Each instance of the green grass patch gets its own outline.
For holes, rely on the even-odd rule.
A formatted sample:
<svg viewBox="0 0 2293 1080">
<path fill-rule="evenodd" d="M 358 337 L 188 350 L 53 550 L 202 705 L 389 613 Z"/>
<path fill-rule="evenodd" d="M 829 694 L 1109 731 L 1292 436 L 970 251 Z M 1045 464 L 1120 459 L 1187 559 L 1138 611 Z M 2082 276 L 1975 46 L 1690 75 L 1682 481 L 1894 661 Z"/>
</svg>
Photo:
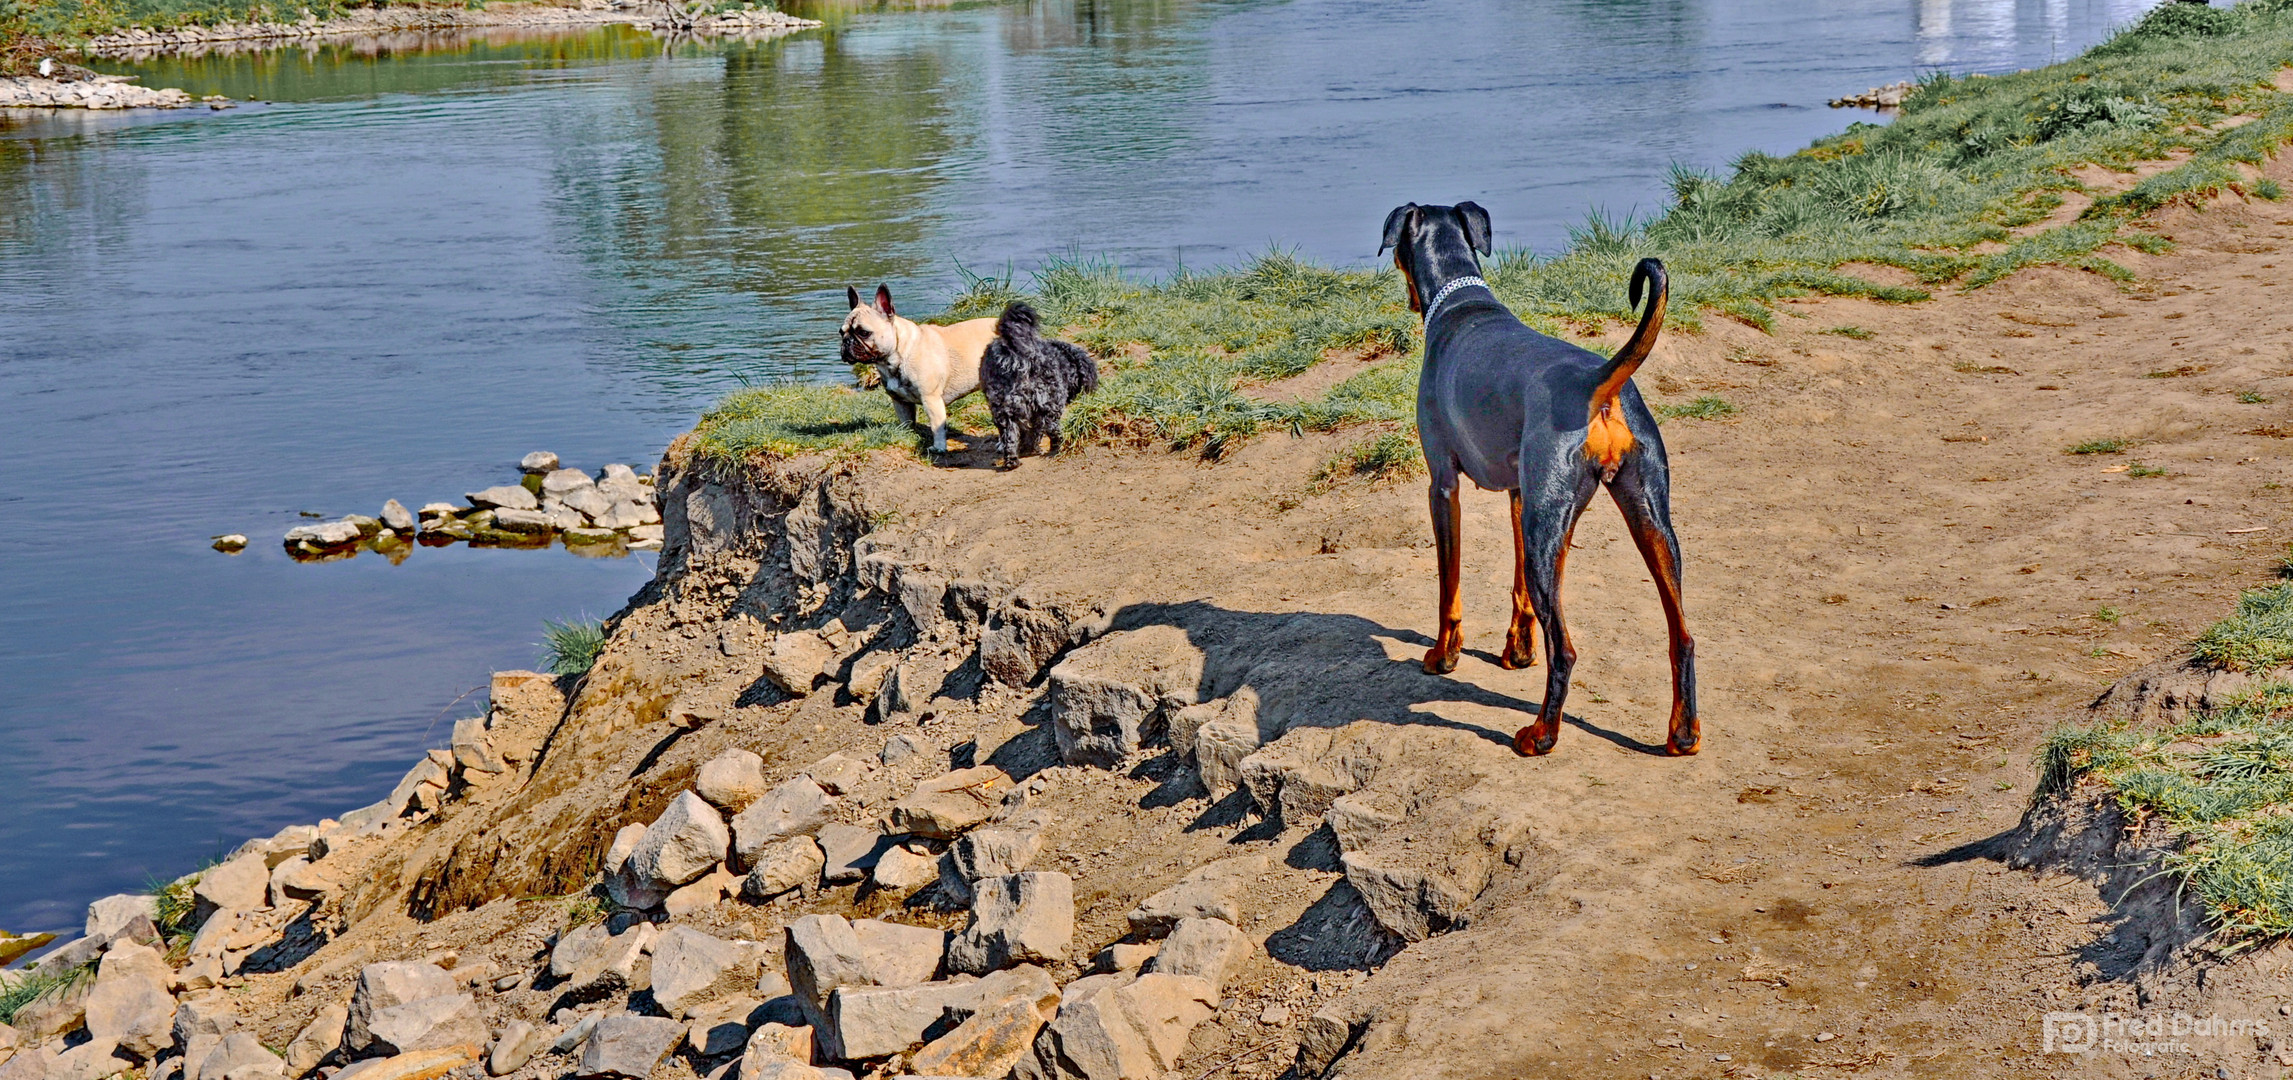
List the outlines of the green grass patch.
<svg viewBox="0 0 2293 1080">
<path fill-rule="evenodd" d="M 1419 440 L 1413 426 L 1406 430 L 1384 432 L 1342 450 L 1320 466 L 1310 480 L 1310 488 L 1323 490 L 1347 479 L 1364 478 L 1375 481 L 1407 478 L 1424 474 L 1424 460 Z"/>
<path fill-rule="evenodd" d="M 2135 478 L 2147 478 L 2168 475 L 2168 470 L 2160 466 L 2154 466 L 2138 461 L 2129 464 L 2127 468 L 2127 476 Z"/>
<path fill-rule="evenodd" d="M 2178 835 L 2163 869 L 2181 879 L 2203 904 L 2221 934 L 2233 944 L 2246 944 L 2293 934 L 2293 698 L 2293 683 L 2275 678 L 2224 704 L 2195 712 L 2174 726 L 2145 728 L 2122 722 L 2060 727 L 2045 739 L 2038 754 L 2038 798 L 2065 792 L 2083 783 L 2101 784 L 2131 818 L 2161 821 Z M 2293 582 L 2244 593 L 2234 614 L 2203 633 L 2192 650 L 2201 662 L 2235 670 L 2260 670 L 2293 660 Z"/>
<path fill-rule="evenodd" d="M 193 924 L 197 904 L 193 892 L 202 874 L 218 863 L 211 858 L 194 873 L 169 881 L 152 880 L 145 891 L 153 897 L 157 915 L 155 921 L 163 942 L 173 943 L 180 939 L 187 940 L 196 928 Z"/>
<path fill-rule="evenodd" d="M 1734 416 L 1738 413 L 1737 407 L 1717 396 L 1705 395 L 1685 403 L 1660 404 L 1654 410 L 1661 417 L 1678 419 L 1719 420 Z"/>
<path fill-rule="evenodd" d="M 2257 391 L 2246 390 L 2237 392 L 2235 400 L 2241 404 L 2267 404 L 2271 399 Z"/>
<path fill-rule="evenodd" d="M 542 661 L 546 669 L 555 675 L 577 675 L 586 673 L 593 665 L 604 646 L 607 636 L 601 620 L 576 619 L 565 622 L 545 620 Z"/>
<path fill-rule="evenodd" d="M 1484 261 L 1483 278 L 1534 329 L 1579 340 L 1633 319 L 1623 288 L 1638 258 L 1663 258 L 1671 280 L 1670 330 L 1695 331 L 1714 316 L 1772 331 L 1779 300 L 1821 294 L 1899 303 L 1926 300 L 1938 285 L 1977 288 L 2030 266 L 2053 263 L 2128 281 L 2111 247 L 2162 252 L 2169 242 L 2138 227 L 2143 212 L 2225 190 L 2260 191 L 2238 171 L 2293 139 L 2293 99 L 2270 82 L 2293 58 L 2293 4 L 2259 0 L 2195 17 L 2162 9 L 2086 55 L 2042 69 L 1997 76 L 1930 74 L 1887 125 L 1860 123 L 1793 154 L 1746 153 L 1723 170 L 1674 169 L 1669 207 L 1645 218 L 1590 213 L 1560 252 L 1501 251 Z M 1065 433 L 1072 439 L 1196 451 L 1212 458 L 1257 433 L 1362 426 L 1389 430 L 1413 420 L 1420 323 L 1406 307 L 1400 275 L 1389 266 L 1326 269 L 1279 251 L 1227 268 L 1138 281 L 1101 260 L 1055 262 L 1022 285 L 1010 277 L 974 277 L 945 317 L 989 316 L 1019 297 L 1103 360 L 1102 388 L 1069 409 Z M 824 386 L 738 392 L 700 421 L 699 451 L 732 462 L 761 453 L 913 446 L 917 436 L 897 423 L 880 394 L 852 395 Z M 2048 223 L 2089 165 L 2125 172 L 2181 151 L 2188 160 L 2095 202 L 2075 221 Z M 1333 353 L 1390 357 L 1318 399 L 1275 401 L 1258 388 L 1312 369 Z M 1872 265 L 1912 282 L 1898 285 L 1858 271 Z M 2244 114 L 2259 118 L 2232 129 L 2219 124 Z"/>
<path fill-rule="evenodd" d="M 1857 340 L 1869 340 L 1877 336 L 1875 331 L 1851 325 L 1844 325 L 1831 328 L 1824 332 Z"/>
<path fill-rule="evenodd" d="M 18 1011 L 29 1005 L 52 995 L 67 992 L 93 980 L 95 973 L 95 965 L 90 964 L 59 972 L 37 972 L 24 974 L 20 981 L 0 987 L 0 1024 L 12 1023 Z"/>
<path fill-rule="evenodd" d="M 2090 440 L 2078 443 L 2066 448 L 2065 452 L 2074 455 L 2117 454 L 2123 452 L 2133 444 L 2130 440 L 2115 437 Z"/>
</svg>

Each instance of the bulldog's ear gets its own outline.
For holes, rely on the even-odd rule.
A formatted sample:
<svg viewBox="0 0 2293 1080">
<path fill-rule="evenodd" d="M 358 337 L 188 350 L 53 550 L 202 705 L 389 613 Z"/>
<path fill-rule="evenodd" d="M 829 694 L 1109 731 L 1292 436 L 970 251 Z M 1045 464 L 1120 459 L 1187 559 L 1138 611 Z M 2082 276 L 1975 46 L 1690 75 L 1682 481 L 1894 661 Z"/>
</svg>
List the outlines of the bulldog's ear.
<svg viewBox="0 0 2293 1080">
<path fill-rule="evenodd" d="M 875 295 L 875 304 L 882 314 L 888 317 L 895 314 L 892 298 L 887 285 L 880 284 Z"/>
<path fill-rule="evenodd" d="M 848 309 L 855 309 L 861 306 L 860 296 L 855 287 L 847 286 Z"/>
<path fill-rule="evenodd" d="M 1384 222 L 1382 242 L 1377 254 L 1381 255 L 1389 248 L 1397 247 L 1404 241 L 1406 228 L 1414 223 L 1414 217 L 1418 207 L 1416 203 L 1408 203 L 1394 209 Z"/>
<path fill-rule="evenodd" d="M 1489 217 L 1487 211 L 1473 202 L 1467 201 L 1456 204 L 1455 208 L 1462 220 L 1467 238 L 1472 249 L 1485 256 L 1492 253 L 1492 235 Z"/>
</svg>

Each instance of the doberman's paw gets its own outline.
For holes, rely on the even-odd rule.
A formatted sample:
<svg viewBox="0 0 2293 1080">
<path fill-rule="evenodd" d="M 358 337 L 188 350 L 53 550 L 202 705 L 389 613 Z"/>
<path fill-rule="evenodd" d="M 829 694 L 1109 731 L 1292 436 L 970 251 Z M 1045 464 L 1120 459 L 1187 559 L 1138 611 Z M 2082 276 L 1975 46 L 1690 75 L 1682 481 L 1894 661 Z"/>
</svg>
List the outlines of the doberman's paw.
<svg viewBox="0 0 2293 1080">
<path fill-rule="evenodd" d="M 1517 754 L 1527 757 L 1541 756 L 1551 752 L 1557 740 L 1557 732 L 1547 733 L 1540 733 L 1536 724 L 1520 729 L 1512 744 Z"/>
<path fill-rule="evenodd" d="M 1509 644 L 1499 658 L 1499 666 L 1510 671 L 1536 666 L 1536 659 L 1533 647 L 1516 647 Z"/>
<path fill-rule="evenodd" d="M 1689 732 L 1687 733 L 1675 733 L 1668 739 L 1665 750 L 1667 756 L 1681 757 L 1697 755 L 1701 748 L 1700 732 Z"/>
</svg>

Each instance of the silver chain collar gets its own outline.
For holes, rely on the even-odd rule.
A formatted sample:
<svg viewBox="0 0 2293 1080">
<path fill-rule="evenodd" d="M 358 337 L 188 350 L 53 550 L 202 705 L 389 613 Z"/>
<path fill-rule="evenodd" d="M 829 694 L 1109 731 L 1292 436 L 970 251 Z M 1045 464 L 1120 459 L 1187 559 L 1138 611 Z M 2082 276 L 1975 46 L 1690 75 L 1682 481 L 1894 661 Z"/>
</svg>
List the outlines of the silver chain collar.
<svg viewBox="0 0 2293 1080">
<path fill-rule="evenodd" d="M 1424 319 L 1428 324 L 1443 302 L 1455 291 L 1468 286 L 1479 286 L 1487 290 L 1487 283 L 1479 276 L 1465 276 L 1450 281 L 1441 288 L 1426 307 Z"/>
</svg>

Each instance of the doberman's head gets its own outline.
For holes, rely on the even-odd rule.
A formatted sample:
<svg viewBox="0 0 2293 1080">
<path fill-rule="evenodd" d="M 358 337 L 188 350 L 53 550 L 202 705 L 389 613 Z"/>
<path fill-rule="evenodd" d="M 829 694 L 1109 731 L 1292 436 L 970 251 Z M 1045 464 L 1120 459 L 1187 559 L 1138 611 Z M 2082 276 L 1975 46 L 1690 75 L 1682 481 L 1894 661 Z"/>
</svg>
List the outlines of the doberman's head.
<svg viewBox="0 0 2293 1080">
<path fill-rule="evenodd" d="M 1450 206 L 1433 206 L 1411 203 L 1395 208 L 1385 221 L 1380 254 L 1390 247 L 1408 284 L 1410 310 L 1423 313 L 1425 302 L 1448 281 L 1459 277 L 1480 275 L 1477 253 L 1485 255 L 1492 251 L 1489 217 L 1485 209 L 1470 201 Z"/>
</svg>

